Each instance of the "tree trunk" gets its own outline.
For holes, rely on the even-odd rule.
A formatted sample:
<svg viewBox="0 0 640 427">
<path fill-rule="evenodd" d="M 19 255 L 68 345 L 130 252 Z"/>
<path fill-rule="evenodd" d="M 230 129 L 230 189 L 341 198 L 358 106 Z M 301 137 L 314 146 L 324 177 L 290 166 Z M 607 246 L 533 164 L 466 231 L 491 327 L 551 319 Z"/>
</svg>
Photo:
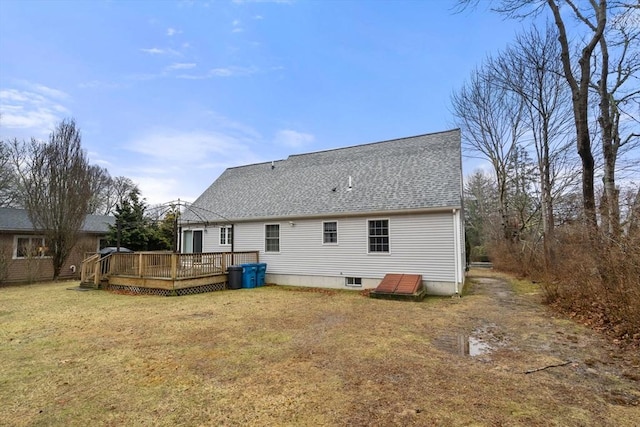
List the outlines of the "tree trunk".
<svg viewBox="0 0 640 427">
<path fill-rule="evenodd" d="M 546 0 L 553 14 L 555 23 L 559 33 L 558 39 L 562 49 L 561 60 L 563 66 L 565 77 L 571 89 L 576 133 L 577 151 L 582 161 L 582 189 L 584 217 L 587 225 L 593 228 L 597 227 L 595 204 L 594 179 L 594 160 L 592 152 L 588 118 L 588 104 L 589 86 L 591 74 L 591 57 L 596 46 L 599 42 L 603 35 L 606 23 L 606 0 L 591 0 L 597 25 L 585 21 L 579 13 L 577 17 L 593 29 L 593 35 L 581 52 L 579 63 L 579 75 L 577 79 L 574 75 L 571 59 L 569 42 L 563 18 L 556 0 Z M 567 4 L 576 12 L 577 9 L 571 0 L 566 0 Z"/>
</svg>

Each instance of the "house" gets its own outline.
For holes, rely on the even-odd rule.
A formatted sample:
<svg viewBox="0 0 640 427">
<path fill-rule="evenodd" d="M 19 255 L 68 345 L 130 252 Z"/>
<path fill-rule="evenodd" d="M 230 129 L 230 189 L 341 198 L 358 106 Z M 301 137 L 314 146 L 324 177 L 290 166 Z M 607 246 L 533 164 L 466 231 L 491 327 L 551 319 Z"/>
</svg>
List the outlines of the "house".
<svg viewBox="0 0 640 427">
<path fill-rule="evenodd" d="M 35 231 L 26 210 L 13 208 L 0 208 L 0 283 L 23 282 L 31 282 L 41 280 L 50 280 L 53 275 L 53 270 L 51 260 L 47 253 L 45 240 L 43 236 Z M 78 242 L 67 260 L 60 273 L 62 279 L 79 277 L 81 263 L 86 252 L 97 252 L 100 247 L 100 240 L 105 238 L 108 232 L 108 225 L 115 225 L 115 218 L 111 216 L 93 215 L 88 215 L 86 219 Z"/>
<path fill-rule="evenodd" d="M 292 156 L 284 160 L 228 168 L 189 208 L 181 217 L 181 247 L 183 252 L 221 252 L 259 250 L 259 260 L 268 264 L 266 281 L 274 284 L 353 289 L 376 287 L 387 273 L 420 274 L 428 294 L 453 295 L 461 292 L 464 278 L 465 264 L 462 201 L 461 140 L 459 129 L 442 132 Z"/>
</svg>

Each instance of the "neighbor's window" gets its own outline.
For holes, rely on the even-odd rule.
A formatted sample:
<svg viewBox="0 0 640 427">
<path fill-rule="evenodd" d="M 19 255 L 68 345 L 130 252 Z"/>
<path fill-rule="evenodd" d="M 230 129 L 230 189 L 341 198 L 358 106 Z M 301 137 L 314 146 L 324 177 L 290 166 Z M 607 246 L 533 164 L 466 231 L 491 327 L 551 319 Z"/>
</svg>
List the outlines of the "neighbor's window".
<svg viewBox="0 0 640 427">
<path fill-rule="evenodd" d="M 221 226 L 220 229 L 220 245 L 231 245 L 232 243 L 233 234 L 233 230 L 232 226 Z"/>
<path fill-rule="evenodd" d="M 345 280 L 345 285 L 348 286 L 357 287 L 361 287 L 362 285 L 362 279 L 358 277 L 346 277 Z"/>
<path fill-rule="evenodd" d="M 15 258 L 39 258 L 51 256 L 51 251 L 44 238 L 40 236 L 18 236 L 15 240 Z"/>
<path fill-rule="evenodd" d="M 266 224 L 265 227 L 265 252 L 279 252 L 279 224 Z"/>
<path fill-rule="evenodd" d="M 368 220 L 368 245 L 370 253 L 389 253 L 389 220 Z"/>
<path fill-rule="evenodd" d="M 337 222 L 323 222 L 323 244 L 337 244 L 338 240 Z"/>
</svg>

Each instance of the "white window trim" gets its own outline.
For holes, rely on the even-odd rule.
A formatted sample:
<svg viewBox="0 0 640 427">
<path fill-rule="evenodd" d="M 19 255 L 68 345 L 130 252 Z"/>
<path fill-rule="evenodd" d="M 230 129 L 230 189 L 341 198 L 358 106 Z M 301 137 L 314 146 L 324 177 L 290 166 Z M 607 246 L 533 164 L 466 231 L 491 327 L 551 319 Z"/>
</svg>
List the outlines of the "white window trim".
<svg viewBox="0 0 640 427">
<path fill-rule="evenodd" d="M 45 237 L 41 235 L 14 235 L 13 248 L 12 258 L 16 260 L 20 260 L 29 259 L 29 257 L 18 257 L 18 239 L 29 239 L 31 240 L 36 239 L 41 239 L 43 246 L 45 242 Z M 47 259 L 52 258 L 51 256 L 35 256 L 31 259 Z"/>
<path fill-rule="evenodd" d="M 348 287 L 361 287 L 363 286 L 361 277 L 345 277 L 345 286 Z M 350 282 L 349 284 L 350 279 L 355 283 L 350 284 Z M 358 281 L 361 283 L 356 283 L 354 282 Z"/>
<path fill-rule="evenodd" d="M 182 253 L 196 253 L 194 252 L 193 251 L 193 236 L 194 232 L 201 231 L 202 233 L 202 253 L 204 253 L 206 229 L 204 228 L 190 228 L 186 229 L 183 229 L 182 232 L 182 243 L 181 241 L 182 249 Z M 192 239 L 191 241 L 192 245 L 191 252 L 185 252 L 185 242 L 186 244 L 184 237 L 185 232 L 191 232 L 192 234 Z"/>
<path fill-rule="evenodd" d="M 219 231 L 218 242 L 220 246 L 231 246 L 231 240 L 234 238 L 229 239 L 229 233 L 233 231 L 230 231 L 233 229 L 231 225 L 224 225 L 219 227 Z M 223 232 L 222 231 L 223 229 L 227 230 L 225 234 L 225 242 L 227 243 L 222 243 L 222 236 Z"/>
<path fill-rule="evenodd" d="M 391 222 L 390 218 L 368 218 L 366 221 L 366 250 L 368 255 L 379 256 L 388 256 L 392 254 L 391 245 Z M 369 237 L 370 237 L 369 232 L 369 225 L 370 221 L 384 221 L 385 219 L 388 223 L 388 244 L 389 248 L 388 252 L 376 252 L 378 251 L 370 252 Z"/>
<path fill-rule="evenodd" d="M 328 246 L 338 246 L 339 242 L 339 227 L 337 219 L 336 221 L 323 221 L 322 224 L 322 244 Z M 326 223 L 335 223 L 336 225 L 336 242 L 325 242 L 325 228 L 324 228 Z"/>
<path fill-rule="evenodd" d="M 282 241 L 281 234 L 282 236 L 281 229 L 282 228 L 280 223 L 265 223 L 263 229 L 263 231 L 264 253 L 273 254 L 277 254 L 281 252 L 281 245 Z M 267 226 L 271 226 L 272 225 L 277 225 L 278 227 L 278 251 L 267 251 L 267 241 L 266 232 Z"/>
</svg>

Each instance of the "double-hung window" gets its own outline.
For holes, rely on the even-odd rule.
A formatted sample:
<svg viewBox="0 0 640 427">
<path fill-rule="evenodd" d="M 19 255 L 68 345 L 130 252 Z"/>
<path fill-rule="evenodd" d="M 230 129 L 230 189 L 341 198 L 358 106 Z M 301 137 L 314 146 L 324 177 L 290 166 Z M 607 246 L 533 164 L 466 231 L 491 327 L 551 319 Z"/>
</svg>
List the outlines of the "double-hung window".
<svg viewBox="0 0 640 427">
<path fill-rule="evenodd" d="M 279 228 L 280 230 L 279 224 L 266 224 L 265 227 L 265 252 L 280 252 L 279 245 Z"/>
<path fill-rule="evenodd" d="M 368 249 L 369 253 L 389 253 L 389 220 L 368 220 Z"/>
<path fill-rule="evenodd" d="M 323 222 L 323 244 L 338 244 L 338 233 L 337 222 Z"/>
<path fill-rule="evenodd" d="M 220 229 L 220 245 L 223 246 L 227 246 L 232 244 L 233 234 L 233 230 L 232 226 L 221 226 Z"/>
</svg>

